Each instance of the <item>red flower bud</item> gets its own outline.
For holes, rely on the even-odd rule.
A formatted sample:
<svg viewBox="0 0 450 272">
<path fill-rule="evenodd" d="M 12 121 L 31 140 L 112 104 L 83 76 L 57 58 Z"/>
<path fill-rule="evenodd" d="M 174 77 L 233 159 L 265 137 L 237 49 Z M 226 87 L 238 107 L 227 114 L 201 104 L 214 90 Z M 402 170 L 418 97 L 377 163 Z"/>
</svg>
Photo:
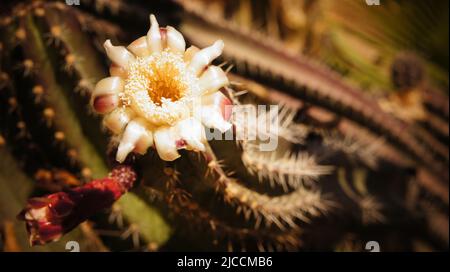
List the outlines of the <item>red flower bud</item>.
<svg viewBox="0 0 450 272">
<path fill-rule="evenodd" d="M 62 235 L 73 229 L 88 218 L 98 212 L 109 207 L 133 186 L 137 176 L 134 170 L 129 166 L 119 165 L 113 169 L 109 176 L 102 179 L 98 179 L 79 187 L 62 192 L 52 194 L 42 197 L 33 198 L 29 199 L 27 204 L 17 218 L 26 222 L 27 231 L 29 232 L 31 245 L 41 245 L 49 242 L 58 240 Z"/>
</svg>

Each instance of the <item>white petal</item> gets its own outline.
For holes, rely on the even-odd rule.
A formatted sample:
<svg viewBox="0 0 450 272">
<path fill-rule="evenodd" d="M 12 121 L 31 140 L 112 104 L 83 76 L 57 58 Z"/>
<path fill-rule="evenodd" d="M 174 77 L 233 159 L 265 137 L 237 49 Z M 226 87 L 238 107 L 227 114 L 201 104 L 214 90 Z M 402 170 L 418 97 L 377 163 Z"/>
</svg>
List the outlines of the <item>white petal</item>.
<svg viewBox="0 0 450 272">
<path fill-rule="evenodd" d="M 176 142 L 177 138 L 173 130 L 169 127 L 164 127 L 157 129 L 154 133 L 154 140 L 156 149 L 161 159 L 168 161 L 172 161 L 180 157 L 179 153 L 177 151 Z"/>
<path fill-rule="evenodd" d="M 130 121 L 133 116 L 133 112 L 131 110 L 122 108 L 119 108 L 104 116 L 103 121 L 103 125 L 113 132 L 114 134 L 118 134 L 122 133 L 122 132 L 125 127 Z"/>
<path fill-rule="evenodd" d="M 128 75 L 127 71 L 121 66 L 119 66 L 113 63 L 114 64 L 110 65 L 109 71 L 111 76 L 116 76 L 126 79 Z"/>
<path fill-rule="evenodd" d="M 146 130 L 146 134 L 142 135 L 136 144 L 135 147 L 134 151 L 142 155 L 144 155 L 147 151 L 149 147 L 153 146 L 153 137 L 152 133 L 148 130 Z"/>
<path fill-rule="evenodd" d="M 177 125 L 176 128 L 178 132 L 178 135 L 180 135 L 181 139 L 185 140 L 188 145 L 187 149 L 191 149 L 197 151 L 204 151 L 205 147 L 203 143 L 206 139 L 205 134 L 204 128 L 198 120 L 194 118 L 191 118 L 180 121 Z"/>
<path fill-rule="evenodd" d="M 151 52 L 161 52 L 162 50 L 162 40 L 159 25 L 157 21 L 155 16 L 152 14 L 150 16 L 150 25 L 151 25 L 146 37 L 147 41 L 147 45 Z"/>
<path fill-rule="evenodd" d="M 185 62 L 190 62 L 195 54 L 201 50 L 198 47 L 194 46 L 190 46 L 184 53 L 184 54 L 183 58 Z"/>
<path fill-rule="evenodd" d="M 202 115 L 201 117 L 202 119 L 202 123 L 207 127 L 219 129 L 222 133 L 230 129 L 232 125 L 229 122 L 225 121 L 223 117 L 220 109 L 218 106 L 210 105 L 208 106 L 202 106 L 202 112 L 201 110 Z"/>
<path fill-rule="evenodd" d="M 130 122 L 126 127 L 124 133 L 120 142 L 116 156 L 116 160 L 122 163 L 130 152 L 135 151 L 141 154 L 145 154 L 147 150 L 153 143 L 152 135 L 150 131 L 146 128 L 145 124 L 145 120 L 135 119 Z"/>
<path fill-rule="evenodd" d="M 167 47 L 173 51 L 173 52 L 180 53 L 180 54 L 184 53 L 186 44 L 183 35 L 174 28 L 170 26 L 166 26 L 167 32 Z"/>
<path fill-rule="evenodd" d="M 204 72 L 199 81 L 199 86 L 200 94 L 198 95 L 206 95 L 210 93 L 214 92 L 223 87 L 228 85 L 229 83 L 227 76 L 223 70 L 219 67 L 215 66 L 209 66 L 207 70 Z"/>
<path fill-rule="evenodd" d="M 224 45 L 223 41 L 219 40 L 212 45 L 201 50 L 194 55 L 189 65 L 190 69 L 197 75 L 199 75 L 207 65 L 208 65 L 216 58 L 221 55 Z"/>
<path fill-rule="evenodd" d="M 127 67 L 130 62 L 135 60 L 135 58 L 132 53 L 129 52 L 125 47 L 121 46 L 113 46 L 110 40 L 109 39 L 105 41 L 104 46 L 107 54 L 110 59 L 116 64 L 125 68 Z"/>
<path fill-rule="evenodd" d="M 97 113 L 105 114 L 111 111 L 116 108 L 119 104 L 119 98 L 117 94 L 123 90 L 124 82 L 120 77 L 110 77 L 103 79 L 97 83 L 91 96 L 90 104 L 94 109 Z"/>
<path fill-rule="evenodd" d="M 151 54 L 150 50 L 147 45 L 147 38 L 146 36 L 142 36 L 131 43 L 127 48 L 130 51 L 135 55 L 139 57 L 145 57 L 150 55 Z"/>
<path fill-rule="evenodd" d="M 124 82 L 121 77 L 114 76 L 112 77 L 108 77 L 101 80 L 97 83 L 94 89 L 92 96 L 96 96 L 108 94 L 116 94 L 123 91 L 124 86 Z"/>
</svg>

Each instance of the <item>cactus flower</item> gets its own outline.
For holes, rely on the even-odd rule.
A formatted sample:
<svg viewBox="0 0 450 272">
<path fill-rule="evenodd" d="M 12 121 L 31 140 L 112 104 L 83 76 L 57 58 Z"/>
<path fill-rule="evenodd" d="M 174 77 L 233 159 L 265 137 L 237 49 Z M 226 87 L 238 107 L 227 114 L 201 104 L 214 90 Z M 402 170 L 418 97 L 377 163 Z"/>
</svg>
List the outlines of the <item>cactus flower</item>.
<svg viewBox="0 0 450 272">
<path fill-rule="evenodd" d="M 111 76 L 100 80 L 92 93 L 91 104 L 96 112 L 104 115 L 103 124 L 120 140 L 116 157 L 117 162 L 123 162 L 130 152 L 145 154 L 150 147 L 154 147 L 162 160 L 173 161 L 179 157 L 178 149 L 185 149 L 203 152 L 206 139 L 204 127 L 214 128 L 224 132 L 232 126 L 227 120 L 225 106 L 230 102 L 219 90 L 229 83 L 226 73 L 219 67 L 210 64 L 214 59 L 221 55 L 224 45 L 220 40 L 201 50 L 193 46 L 185 50 L 186 45 L 182 34 L 172 27 L 160 28 L 154 15 L 150 15 L 150 28 L 146 36 L 142 36 L 127 46 L 113 46 L 108 39 L 104 44 L 106 53 L 111 60 L 110 72 Z"/>
</svg>

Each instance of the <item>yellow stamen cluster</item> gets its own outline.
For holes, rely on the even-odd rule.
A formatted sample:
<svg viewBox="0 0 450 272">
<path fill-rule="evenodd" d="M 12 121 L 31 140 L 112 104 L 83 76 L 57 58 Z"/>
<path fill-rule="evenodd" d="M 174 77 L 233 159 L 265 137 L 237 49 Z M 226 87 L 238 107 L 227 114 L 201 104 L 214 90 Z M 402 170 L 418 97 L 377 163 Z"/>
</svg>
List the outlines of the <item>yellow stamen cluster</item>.
<svg viewBox="0 0 450 272">
<path fill-rule="evenodd" d="M 128 77 L 126 81 L 124 93 L 131 103 L 134 109 L 155 125 L 167 124 L 170 125 L 189 114 L 189 101 L 192 94 L 198 86 L 198 80 L 195 76 L 188 68 L 186 64 L 183 60 L 183 56 L 166 50 L 159 53 L 156 53 L 144 58 L 138 58 L 129 65 L 128 72 Z"/>
</svg>

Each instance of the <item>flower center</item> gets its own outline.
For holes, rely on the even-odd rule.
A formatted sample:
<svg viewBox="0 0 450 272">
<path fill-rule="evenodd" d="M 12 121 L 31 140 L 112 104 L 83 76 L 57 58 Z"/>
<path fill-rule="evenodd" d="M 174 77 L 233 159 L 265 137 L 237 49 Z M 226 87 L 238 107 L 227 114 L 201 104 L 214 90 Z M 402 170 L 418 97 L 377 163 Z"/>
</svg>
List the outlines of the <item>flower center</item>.
<svg viewBox="0 0 450 272">
<path fill-rule="evenodd" d="M 187 65 L 184 61 L 182 55 L 166 50 L 159 53 L 155 53 L 147 57 L 137 59 L 129 64 L 127 78 L 124 92 L 130 106 L 140 115 L 156 125 L 169 124 L 174 122 L 186 114 L 187 106 L 187 102 L 196 88 L 198 88 L 197 77 L 188 69 Z"/>
<path fill-rule="evenodd" d="M 189 82 L 185 79 L 186 66 L 181 57 L 181 56 L 165 51 L 145 58 L 138 58 L 135 62 L 130 65 L 128 76 L 127 86 L 134 89 L 137 88 L 146 90 L 151 101 L 152 102 L 160 106 L 163 98 L 168 99 L 173 102 L 177 101 L 185 95 L 187 91 Z"/>
<path fill-rule="evenodd" d="M 183 97 L 188 87 L 186 85 L 180 78 L 180 72 L 179 68 L 172 62 L 165 60 L 161 62 L 154 62 L 150 63 L 150 67 L 148 67 L 142 71 L 148 82 L 147 89 L 148 94 L 151 100 L 156 104 L 160 106 L 162 97 L 163 98 L 169 99 L 173 102 L 178 101 L 182 97 Z"/>
</svg>

